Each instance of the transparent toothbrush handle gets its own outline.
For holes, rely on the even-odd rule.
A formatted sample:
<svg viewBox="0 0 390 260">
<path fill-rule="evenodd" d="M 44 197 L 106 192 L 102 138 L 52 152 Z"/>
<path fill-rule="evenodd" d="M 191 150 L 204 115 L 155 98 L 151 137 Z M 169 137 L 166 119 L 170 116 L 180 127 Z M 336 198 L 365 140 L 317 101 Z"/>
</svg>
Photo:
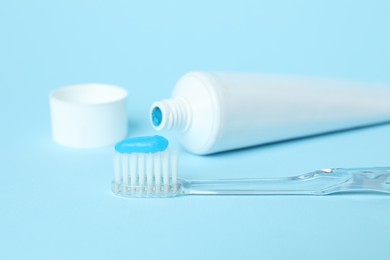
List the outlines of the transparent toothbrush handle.
<svg viewBox="0 0 390 260">
<path fill-rule="evenodd" d="M 183 194 L 214 195 L 257 195 L 276 194 L 317 195 L 324 195 L 341 192 L 375 192 L 390 193 L 390 167 L 376 168 L 361 168 L 345 169 L 341 168 L 325 169 L 301 175 L 291 177 L 273 178 L 247 179 L 227 179 L 205 180 L 181 180 L 181 191 Z"/>
</svg>

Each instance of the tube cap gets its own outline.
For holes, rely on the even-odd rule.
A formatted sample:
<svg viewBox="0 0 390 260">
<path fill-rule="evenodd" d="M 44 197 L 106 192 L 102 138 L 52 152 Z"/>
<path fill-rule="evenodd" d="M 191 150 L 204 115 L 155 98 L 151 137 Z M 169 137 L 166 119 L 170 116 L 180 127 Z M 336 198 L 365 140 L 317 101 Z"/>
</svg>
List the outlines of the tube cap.
<svg viewBox="0 0 390 260">
<path fill-rule="evenodd" d="M 51 118 L 53 139 L 58 143 L 65 146 L 77 148 L 93 148 L 111 145 L 123 139 L 127 136 L 127 129 L 128 125 L 127 118 L 127 91 L 120 87 L 112 85 L 102 84 L 80 84 L 65 87 L 54 90 L 50 95 Z"/>
</svg>

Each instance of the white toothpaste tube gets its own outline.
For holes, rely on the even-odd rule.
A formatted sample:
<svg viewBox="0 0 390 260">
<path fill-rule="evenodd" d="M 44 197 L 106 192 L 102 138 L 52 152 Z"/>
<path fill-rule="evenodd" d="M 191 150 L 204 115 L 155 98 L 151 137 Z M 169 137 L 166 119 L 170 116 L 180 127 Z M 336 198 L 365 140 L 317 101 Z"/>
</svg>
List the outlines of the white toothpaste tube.
<svg viewBox="0 0 390 260">
<path fill-rule="evenodd" d="M 208 154 L 295 138 L 390 121 L 390 87 L 379 83 L 363 83 L 344 80 L 309 77 L 260 74 L 255 73 L 197 72 L 190 72 L 181 78 L 174 89 L 172 98 L 154 102 L 151 108 L 151 121 L 154 128 L 158 130 L 177 130 L 182 145 L 189 151 L 196 154 Z"/>
</svg>

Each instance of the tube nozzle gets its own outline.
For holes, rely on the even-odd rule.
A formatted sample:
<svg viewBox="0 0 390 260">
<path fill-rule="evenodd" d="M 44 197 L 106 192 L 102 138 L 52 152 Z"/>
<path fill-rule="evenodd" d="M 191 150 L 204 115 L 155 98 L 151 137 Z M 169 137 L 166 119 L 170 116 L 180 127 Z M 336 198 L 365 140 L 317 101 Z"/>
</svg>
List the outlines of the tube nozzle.
<svg viewBox="0 0 390 260">
<path fill-rule="evenodd" d="M 172 99 L 167 99 L 153 103 L 151 107 L 150 118 L 153 127 L 157 130 L 169 130 L 174 129 L 184 131 L 188 128 L 191 120 L 191 112 L 189 104 L 182 98 L 174 98 Z"/>
</svg>

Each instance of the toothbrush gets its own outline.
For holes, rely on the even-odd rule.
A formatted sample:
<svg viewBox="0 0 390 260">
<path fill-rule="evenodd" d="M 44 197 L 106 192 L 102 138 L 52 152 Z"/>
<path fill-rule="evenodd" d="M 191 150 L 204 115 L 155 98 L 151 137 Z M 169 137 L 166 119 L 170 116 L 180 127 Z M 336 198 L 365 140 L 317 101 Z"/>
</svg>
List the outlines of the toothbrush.
<svg viewBox="0 0 390 260">
<path fill-rule="evenodd" d="M 168 140 L 161 136 L 148 136 L 126 139 L 115 146 L 114 166 L 115 170 L 115 176 L 111 186 L 114 194 L 125 197 L 147 198 L 152 197 L 171 197 L 185 195 L 325 195 L 337 193 L 358 192 L 371 192 L 390 193 L 390 167 L 358 168 L 345 169 L 341 168 L 329 168 L 291 177 L 271 178 L 247 178 L 204 180 L 186 180 L 177 176 L 178 152 L 168 147 Z"/>
</svg>

